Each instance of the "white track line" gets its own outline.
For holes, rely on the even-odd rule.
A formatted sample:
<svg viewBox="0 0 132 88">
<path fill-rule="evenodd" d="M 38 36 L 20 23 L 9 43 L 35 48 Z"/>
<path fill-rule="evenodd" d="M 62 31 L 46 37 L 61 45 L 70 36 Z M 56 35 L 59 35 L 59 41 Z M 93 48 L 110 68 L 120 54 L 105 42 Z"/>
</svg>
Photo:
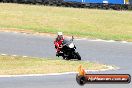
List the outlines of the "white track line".
<svg viewBox="0 0 132 88">
<path fill-rule="evenodd" d="M 5 56 L 11 56 L 16 57 L 20 55 L 17 55 L 13 54 L 15 55 L 4 54 L 0 54 L 0 55 Z M 27 56 L 20 56 L 24 58 L 29 57 Z"/>
<path fill-rule="evenodd" d="M 106 40 L 99 39 L 95 39 L 97 40 L 88 40 L 91 41 L 100 41 L 98 42 L 103 41 L 104 42 Z"/>
<path fill-rule="evenodd" d="M 10 55 L 16 57 L 18 55 Z"/>
<path fill-rule="evenodd" d="M 107 40 L 109 41 L 104 41 L 107 42 L 117 42 L 113 40 Z"/>
<path fill-rule="evenodd" d="M 87 38 L 76 38 L 78 39 L 74 39 L 77 40 L 87 40 Z"/>
<path fill-rule="evenodd" d="M 123 43 L 127 43 L 129 42 L 123 41 L 120 42 Z"/>
<path fill-rule="evenodd" d="M 8 55 L 6 54 L 0 54 L 3 56 Z"/>
<path fill-rule="evenodd" d="M 94 40 L 85 38 L 80 38 L 78 39 L 74 39 L 77 40 L 86 40 L 96 42 L 110 42 L 110 43 L 114 42 L 125 43 L 132 43 L 132 42 L 122 41 L 109 40 L 96 39 L 95 40 L 93 39 Z"/>
<path fill-rule="evenodd" d="M 25 57 L 29 57 L 27 56 L 21 56 L 25 58 Z"/>
</svg>

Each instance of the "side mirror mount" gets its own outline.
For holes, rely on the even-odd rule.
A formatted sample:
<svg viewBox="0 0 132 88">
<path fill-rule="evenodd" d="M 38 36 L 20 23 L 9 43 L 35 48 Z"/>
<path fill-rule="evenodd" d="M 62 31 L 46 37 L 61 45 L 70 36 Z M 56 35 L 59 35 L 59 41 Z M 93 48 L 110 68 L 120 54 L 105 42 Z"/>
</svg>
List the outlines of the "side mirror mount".
<svg viewBox="0 0 132 88">
<path fill-rule="evenodd" d="M 74 38 L 72 35 L 72 40 L 73 42 Z"/>
</svg>

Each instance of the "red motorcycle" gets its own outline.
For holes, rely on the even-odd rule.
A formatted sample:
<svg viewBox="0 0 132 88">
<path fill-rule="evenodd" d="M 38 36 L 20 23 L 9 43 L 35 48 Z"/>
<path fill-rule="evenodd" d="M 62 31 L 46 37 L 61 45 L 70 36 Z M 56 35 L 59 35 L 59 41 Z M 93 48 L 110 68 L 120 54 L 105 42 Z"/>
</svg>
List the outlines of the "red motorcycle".
<svg viewBox="0 0 132 88">
<path fill-rule="evenodd" d="M 61 47 L 60 52 L 58 56 L 58 57 L 61 56 L 64 58 L 62 59 L 68 60 L 72 59 L 76 59 L 81 60 L 81 57 L 77 51 L 76 53 L 76 47 L 74 43 L 73 42 L 73 38 L 74 40 L 73 36 L 71 40 L 65 39 L 63 40 L 62 45 L 62 49 Z"/>
</svg>

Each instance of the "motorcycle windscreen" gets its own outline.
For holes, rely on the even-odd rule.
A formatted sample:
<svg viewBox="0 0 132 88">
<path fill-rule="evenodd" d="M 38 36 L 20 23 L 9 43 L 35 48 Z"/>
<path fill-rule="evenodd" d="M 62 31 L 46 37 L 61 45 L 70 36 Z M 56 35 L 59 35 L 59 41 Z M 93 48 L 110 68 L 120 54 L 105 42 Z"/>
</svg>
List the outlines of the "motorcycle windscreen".
<svg viewBox="0 0 132 88">
<path fill-rule="evenodd" d="M 65 44 L 68 45 L 72 42 L 70 40 L 66 39 L 64 39 L 63 44 L 64 46 Z"/>
</svg>

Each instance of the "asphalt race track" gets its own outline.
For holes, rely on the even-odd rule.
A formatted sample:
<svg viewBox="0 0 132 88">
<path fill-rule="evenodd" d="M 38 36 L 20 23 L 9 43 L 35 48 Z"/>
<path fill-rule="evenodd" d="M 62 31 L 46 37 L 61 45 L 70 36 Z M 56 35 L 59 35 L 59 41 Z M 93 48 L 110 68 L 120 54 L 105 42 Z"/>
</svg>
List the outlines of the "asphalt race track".
<svg viewBox="0 0 132 88">
<path fill-rule="evenodd" d="M 132 75 L 132 65 L 131 67 L 132 61 L 132 42 L 128 43 L 122 42 L 100 41 L 96 41 L 83 39 L 76 39 L 75 42 L 76 45 L 78 49 L 77 49 L 81 56 L 82 56 L 82 60 L 88 61 L 92 61 L 100 63 L 118 66 L 120 69 L 112 71 L 98 72 L 95 73 L 112 73 L 116 74 L 117 73 L 128 74 Z M 25 56 L 40 57 L 48 57 L 55 58 L 55 51 L 53 43 L 54 38 L 53 37 L 45 36 L 41 36 L 26 34 L 17 33 L 5 32 L 0 32 L 0 54 L 19 55 Z M 75 78 L 75 74 L 66 74 L 64 75 L 55 75 L 35 76 L 26 76 L 18 77 L 0 77 L 0 88 L 80 88 L 83 86 L 80 86 L 76 83 Z M 86 88 L 132 88 L 132 83 L 128 84 L 87 84 L 82 87 Z"/>
</svg>

